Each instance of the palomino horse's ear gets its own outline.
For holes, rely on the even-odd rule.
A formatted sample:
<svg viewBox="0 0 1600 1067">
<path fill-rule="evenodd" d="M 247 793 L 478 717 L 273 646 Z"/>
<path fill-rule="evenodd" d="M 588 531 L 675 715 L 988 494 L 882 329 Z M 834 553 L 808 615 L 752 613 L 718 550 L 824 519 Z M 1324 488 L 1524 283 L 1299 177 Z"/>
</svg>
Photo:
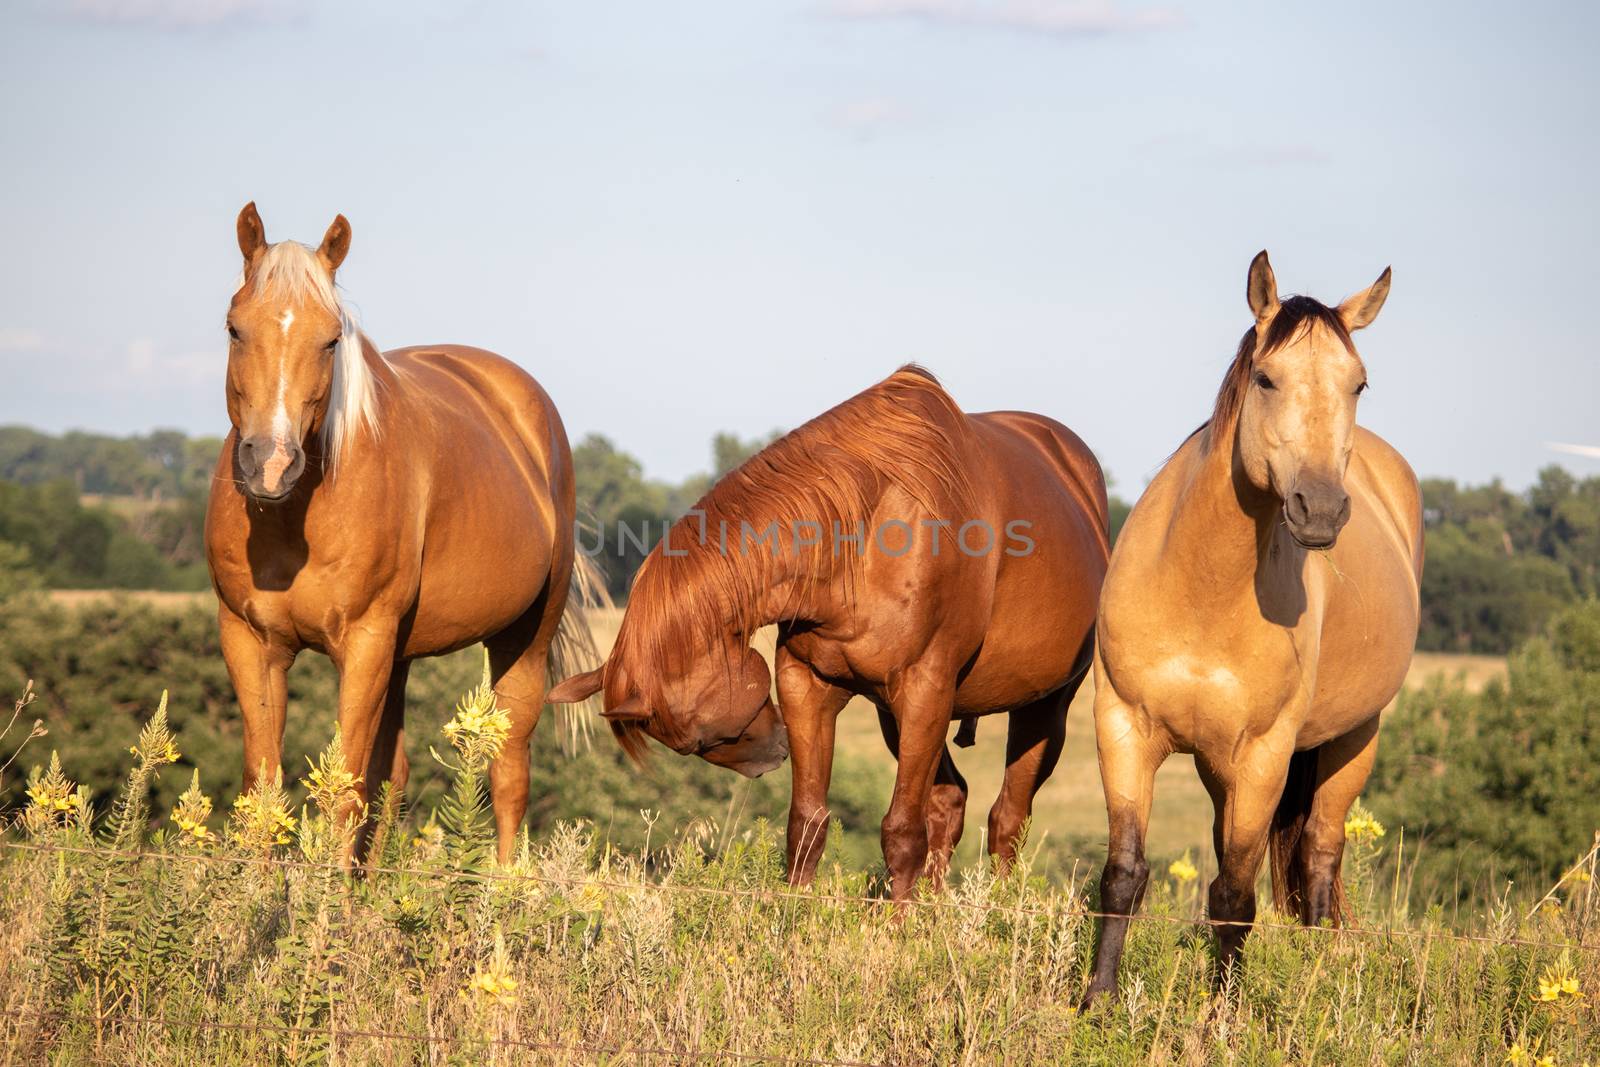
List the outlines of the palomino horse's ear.
<svg viewBox="0 0 1600 1067">
<path fill-rule="evenodd" d="M 1252 260 L 1249 270 L 1247 284 L 1247 300 L 1258 325 L 1264 325 L 1276 315 L 1280 306 L 1278 298 L 1275 277 L 1269 262 L 1267 250 L 1262 250 Z"/>
<path fill-rule="evenodd" d="M 547 703 L 577 703 L 585 700 L 600 690 L 602 683 L 601 669 L 595 669 L 568 677 L 549 690 L 545 697 Z"/>
<path fill-rule="evenodd" d="M 330 274 L 336 271 L 347 255 L 351 239 L 351 226 L 343 215 L 339 213 L 328 229 L 318 252 L 319 257 Z"/>
<path fill-rule="evenodd" d="M 1348 331 L 1354 331 L 1362 328 L 1374 321 L 1385 302 L 1390 288 L 1391 270 L 1387 266 L 1375 283 L 1366 289 L 1352 296 L 1342 303 L 1337 310 Z"/>
<path fill-rule="evenodd" d="M 247 267 L 266 248 L 266 242 L 263 224 L 255 204 L 252 200 L 242 208 L 237 218 L 236 227 L 238 243 Z"/>
<path fill-rule="evenodd" d="M 603 710 L 602 715 L 607 719 L 613 721 L 644 721 L 650 718 L 651 714 L 640 695 L 636 694 L 630 696 L 616 707 Z"/>
</svg>

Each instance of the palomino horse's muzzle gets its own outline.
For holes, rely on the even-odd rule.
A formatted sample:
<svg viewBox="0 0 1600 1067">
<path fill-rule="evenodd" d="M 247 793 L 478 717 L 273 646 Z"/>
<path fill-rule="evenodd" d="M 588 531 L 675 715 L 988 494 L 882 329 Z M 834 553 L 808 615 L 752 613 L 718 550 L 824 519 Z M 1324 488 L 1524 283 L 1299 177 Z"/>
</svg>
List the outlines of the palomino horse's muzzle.
<svg viewBox="0 0 1600 1067">
<path fill-rule="evenodd" d="M 237 460 L 246 490 L 255 499 L 265 501 L 278 501 L 288 496 L 305 468 L 306 459 L 304 449 L 294 440 L 263 435 L 241 438 L 237 447 Z"/>
</svg>

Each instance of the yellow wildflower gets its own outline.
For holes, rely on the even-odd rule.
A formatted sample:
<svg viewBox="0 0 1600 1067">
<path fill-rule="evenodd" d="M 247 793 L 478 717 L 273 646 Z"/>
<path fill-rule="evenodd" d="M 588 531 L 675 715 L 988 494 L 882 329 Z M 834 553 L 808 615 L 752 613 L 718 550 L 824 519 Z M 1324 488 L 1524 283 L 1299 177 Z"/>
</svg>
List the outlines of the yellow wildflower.
<svg viewBox="0 0 1600 1067">
<path fill-rule="evenodd" d="M 1385 836 L 1386 831 L 1383 825 L 1357 801 L 1351 810 L 1344 826 L 1346 839 L 1360 842 L 1372 841 Z"/>
<path fill-rule="evenodd" d="M 1198 877 L 1198 870 L 1191 860 L 1189 852 L 1186 851 L 1182 857 L 1172 862 L 1168 868 L 1168 875 L 1182 884 L 1187 884 Z"/>
<path fill-rule="evenodd" d="M 1530 1054 L 1519 1040 L 1509 1048 L 1506 1062 L 1515 1067 L 1524 1067 L 1532 1062 Z"/>
<path fill-rule="evenodd" d="M 1571 973 L 1568 963 L 1564 960 L 1555 966 L 1546 969 L 1538 978 L 1538 991 L 1533 998 L 1539 1002 L 1549 1003 L 1560 1002 L 1565 998 L 1570 1001 L 1584 998 L 1576 976 Z"/>
<path fill-rule="evenodd" d="M 478 770 L 498 755 L 510 732 L 510 713 L 498 706 L 491 682 L 486 652 L 482 683 L 458 703 L 454 716 L 442 727 L 446 737 L 462 756 L 469 769 Z"/>
</svg>

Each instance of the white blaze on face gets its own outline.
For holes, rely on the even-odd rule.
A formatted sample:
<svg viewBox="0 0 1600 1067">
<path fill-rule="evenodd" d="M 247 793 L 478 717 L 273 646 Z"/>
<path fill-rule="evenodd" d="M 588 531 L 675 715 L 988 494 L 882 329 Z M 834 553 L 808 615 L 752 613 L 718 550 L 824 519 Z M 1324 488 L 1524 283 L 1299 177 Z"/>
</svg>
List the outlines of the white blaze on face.
<svg viewBox="0 0 1600 1067">
<path fill-rule="evenodd" d="M 285 309 L 279 321 L 285 342 L 280 350 L 280 373 L 272 426 L 273 451 L 262 467 L 263 487 L 269 492 L 277 492 L 284 473 L 291 463 L 288 447 L 291 428 L 286 406 L 288 335 L 295 318 L 292 309 Z"/>
</svg>

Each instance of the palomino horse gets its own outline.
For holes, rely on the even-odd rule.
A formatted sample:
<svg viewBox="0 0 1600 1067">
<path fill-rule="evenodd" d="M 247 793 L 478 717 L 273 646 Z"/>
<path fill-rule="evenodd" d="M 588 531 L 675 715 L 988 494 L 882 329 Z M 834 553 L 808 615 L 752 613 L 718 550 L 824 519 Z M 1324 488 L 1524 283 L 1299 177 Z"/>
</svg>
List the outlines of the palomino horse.
<svg viewBox="0 0 1600 1067">
<path fill-rule="evenodd" d="M 1220 873 L 1209 889 L 1209 914 L 1219 925 L 1219 980 L 1225 978 L 1255 916 L 1255 879 L 1270 841 L 1275 900 L 1310 925 L 1342 918 L 1340 871 L 1346 812 L 1366 781 L 1374 759 L 1379 714 L 1402 685 L 1417 633 L 1422 546 L 1420 491 L 1410 467 L 1386 442 L 1355 424 L 1357 401 L 1368 380 L 1350 334 L 1374 321 L 1389 291 L 1390 272 L 1333 310 L 1305 296 L 1280 301 L 1265 251 L 1251 263 L 1246 294 L 1255 317 L 1221 386 L 1212 418 L 1181 447 L 1138 501 L 1119 537 L 1101 601 L 1095 664 L 1097 742 L 1109 816 L 1109 854 L 1101 885 L 1102 927 L 1088 997 L 1113 989 L 1130 916 L 1140 904 L 1149 870 L 1143 853 L 1156 769 L 1174 751 L 1192 753 L 1215 808 L 1214 839 Z"/>
<path fill-rule="evenodd" d="M 753 776 L 778 766 L 787 751 L 794 757 L 787 859 L 792 882 L 809 882 L 822 852 L 837 714 L 854 693 L 876 702 L 885 738 L 900 764 L 881 838 L 896 900 L 908 898 L 926 863 L 939 878 L 962 832 L 967 789 L 945 744 L 952 718 L 963 721 L 957 744 L 969 741 L 977 716 L 1010 712 L 1005 782 L 989 816 L 989 848 L 1008 861 L 1037 791 L 1061 754 L 1067 706 L 1089 668 L 1094 608 L 1109 553 L 1104 478 L 1092 453 L 1071 431 L 1046 417 L 1016 411 L 966 416 L 928 372 L 909 366 L 785 436 L 720 481 L 650 554 L 637 577 L 614 649 L 601 669 L 572 677 L 551 691 L 551 701 L 577 700 L 603 690 L 605 713 L 622 743 L 637 754 L 647 733 L 668 747 Z M 749 642 L 757 627 L 778 624 L 776 664 L 780 714 L 770 700 L 771 675 Z"/>
<path fill-rule="evenodd" d="M 286 709 L 286 671 L 304 647 L 329 654 L 340 672 L 338 725 L 349 770 L 363 778 L 363 800 L 386 778 L 403 788 L 408 771 L 401 730 L 409 660 L 485 642 L 496 694 L 512 718 L 511 732 L 490 773 L 501 861 L 507 860 L 527 805 L 529 740 L 542 708 L 549 663 L 594 648 L 580 612 L 565 611 L 575 570 L 573 469 L 565 431 L 549 395 L 519 367 L 489 352 L 450 345 L 380 353 L 357 328 L 335 289 L 334 274 L 350 247 L 350 225 L 339 215 L 316 250 L 292 241 L 268 246 L 254 203 L 243 208 L 236 225 L 245 271 L 228 313 L 227 407 L 232 426 L 219 458 L 206 524 L 207 557 L 219 605 L 222 651 L 243 712 L 246 789 L 260 773 L 279 774 Z"/>
</svg>

